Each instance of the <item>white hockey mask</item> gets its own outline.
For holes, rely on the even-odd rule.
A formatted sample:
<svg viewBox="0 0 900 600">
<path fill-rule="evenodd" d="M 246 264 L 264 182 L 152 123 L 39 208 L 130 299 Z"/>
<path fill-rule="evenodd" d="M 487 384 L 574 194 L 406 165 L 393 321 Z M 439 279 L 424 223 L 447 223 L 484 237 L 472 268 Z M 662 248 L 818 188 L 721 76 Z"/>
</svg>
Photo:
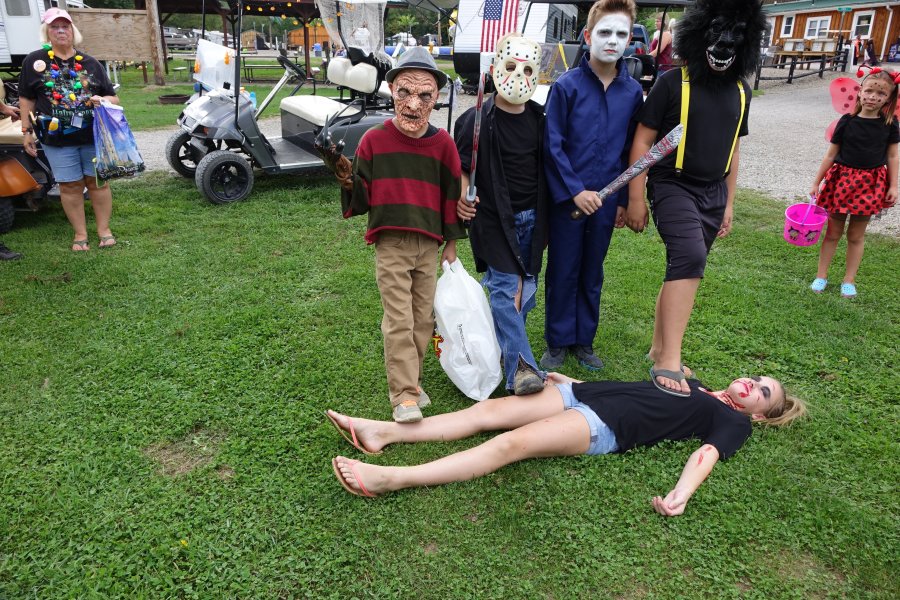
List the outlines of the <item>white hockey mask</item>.
<svg viewBox="0 0 900 600">
<path fill-rule="evenodd" d="M 535 91 L 537 83 L 541 57 L 541 49 L 538 44 L 526 38 L 518 36 L 511 36 L 501 40 L 496 50 L 494 59 L 492 76 L 495 88 L 500 96 L 512 104 L 524 104 L 531 98 Z"/>
<path fill-rule="evenodd" d="M 631 21 L 625 14 L 613 13 L 604 16 L 595 24 L 590 33 L 590 52 L 595 59 L 601 62 L 610 62 L 614 63 L 623 56 L 631 37 L 632 29 Z"/>
</svg>

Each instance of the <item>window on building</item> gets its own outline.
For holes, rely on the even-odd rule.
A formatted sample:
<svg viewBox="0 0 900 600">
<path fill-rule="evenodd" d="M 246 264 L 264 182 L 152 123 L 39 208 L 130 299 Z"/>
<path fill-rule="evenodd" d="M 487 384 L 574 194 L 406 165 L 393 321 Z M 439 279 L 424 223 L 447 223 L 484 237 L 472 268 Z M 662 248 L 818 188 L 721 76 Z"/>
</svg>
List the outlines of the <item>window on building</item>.
<svg viewBox="0 0 900 600">
<path fill-rule="evenodd" d="M 6 11 L 7 15 L 12 17 L 25 16 L 30 16 L 31 14 L 29 0 L 5 0 Z"/>
<path fill-rule="evenodd" d="M 559 39 L 558 35 L 558 31 L 559 21 L 557 17 L 554 17 L 553 22 L 553 38 L 555 39 Z"/>
<path fill-rule="evenodd" d="M 789 37 L 793 35 L 794 21 L 796 17 L 787 15 L 783 17 L 781 33 L 781 37 Z"/>
<path fill-rule="evenodd" d="M 858 36 L 865 38 L 871 37 L 874 18 L 874 12 L 859 12 L 854 15 L 853 25 L 850 36 L 854 38 Z"/>
<path fill-rule="evenodd" d="M 805 38 L 810 39 L 825 37 L 827 36 L 830 25 L 831 17 L 819 17 L 817 18 L 811 18 L 807 20 Z"/>
</svg>

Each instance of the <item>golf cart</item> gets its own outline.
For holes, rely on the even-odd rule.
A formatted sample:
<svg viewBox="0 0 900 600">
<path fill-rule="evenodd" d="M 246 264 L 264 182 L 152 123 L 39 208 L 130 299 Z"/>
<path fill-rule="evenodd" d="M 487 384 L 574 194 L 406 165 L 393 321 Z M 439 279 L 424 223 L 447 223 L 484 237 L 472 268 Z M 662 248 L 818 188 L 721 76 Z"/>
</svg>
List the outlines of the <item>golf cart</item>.
<svg viewBox="0 0 900 600">
<path fill-rule="evenodd" d="M 51 170 L 44 155 L 43 149 L 39 146 L 37 158 L 30 156 L 24 148 L 20 122 L 13 123 L 11 117 L 0 118 L 0 233 L 6 233 L 13 227 L 16 211 L 38 211 L 51 201 L 59 199 L 58 192 Z M 5 88 L 15 89 L 15 84 L 0 85 L 0 99 L 10 104 L 17 105 L 17 98 L 5 95 Z"/>
<path fill-rule="evenodd" d="M 323 0 L 319 5 L 322 18 L 332 39 L 340 39 L 347 50 L 347 57 L 333 57 L 327 68 L 328 79 L 338 85 L 339 99 L 317 95 L 294 96 L 307 81 L 306 72 L 283 53 L 276 59 L 284 69 L 284 75 L 256 109 L 249 95 L 241 91 L 241 52 L 239 42 L 233 50 L 201 39 L 198 45 L 194 77 L 207 91 L 187 106 L 177 120 L 181 129 L 168 142 L 166 152 L 168 161 L 175 171 L 185 177 L 193 177 L 199 190 L 211 202 L 221 204 L 239 201 L 248 197 L 253 187 L 255 167 L 267 174 L 297 174 L 320 168 L 325 164 L 316 148 L 317 137 L 320 144 L 334 143 L 351 158 L 364 132 L 392 116 L 392 99 L 384 77 L 393 64 L 391 58 L 384 54 L 382 25 L 386 2 L 369 0 Z M 279 91 L 292 79 L 300 80 L 292 94 L 280 101 L 281 137 L 266 137 L 260 130 L 257 120 Z M 233 31 L 240 32 L 243 5 L 235 0 L 228 0 Z M 367 39 L 362 40 L 361 31 L 369 33 Z M 371 52 L 362 48 L 368 42 Z"/>
</svg>

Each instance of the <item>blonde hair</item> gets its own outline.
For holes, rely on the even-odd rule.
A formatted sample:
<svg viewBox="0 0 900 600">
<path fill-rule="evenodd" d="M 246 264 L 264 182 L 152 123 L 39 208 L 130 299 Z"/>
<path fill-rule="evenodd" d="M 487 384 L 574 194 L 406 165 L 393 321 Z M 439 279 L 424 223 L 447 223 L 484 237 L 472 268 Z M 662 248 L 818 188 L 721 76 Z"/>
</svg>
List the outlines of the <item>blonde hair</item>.
<svg viewBox="0 0 900 600">
<path fill-rule="evenodd" d="M 586 30 L 591 31 L 596 23 L 604 16 L 608 14 L 620 13 L 628 16 L 633 24 L 637 17 L 637 7 L 634 0 L 599 0 L 594 3 L 589 12 L 586 25 Z"/>
<path fill-rule="evenodd" d="M 46 44 L 50 43 L 49 32 L 49 24 L 45 23 L 42 23 L 39 32 L 39 39 L 42 44 Z M 71 24 L 73 31 L 73 47 L 81 45 L 83 41 L 83 36 L 73 22 Z"/>
<path fill-rule="evenodd" d="M 882 70 L 876 73 L 870 73 L 862 79 L 856 101 L 855 108 L 851 114 L 855 116 L 862 110 L 861 97 L 862 87 L 869 78 L 883 80 L 889 84 L 891 91 L 888 101 L 882 107 L 880 112 L 885 121 L 885 124 L 890 125 L 894 118 L 894 113 L 896 109 L 898 100 L 898 87 L 894 80 L 894 74 L 886 70 Z"/>
<path fill-rule="evenodd" d="M 785 426 L 802 417 L 807 414 L 807 406 L 803 400 L 788 393 L 783 384 L 779 380 L 783 398 L 782 402 L 772 407 L 763 417 L 755 422 L 770 426 Z"/>
</svg>

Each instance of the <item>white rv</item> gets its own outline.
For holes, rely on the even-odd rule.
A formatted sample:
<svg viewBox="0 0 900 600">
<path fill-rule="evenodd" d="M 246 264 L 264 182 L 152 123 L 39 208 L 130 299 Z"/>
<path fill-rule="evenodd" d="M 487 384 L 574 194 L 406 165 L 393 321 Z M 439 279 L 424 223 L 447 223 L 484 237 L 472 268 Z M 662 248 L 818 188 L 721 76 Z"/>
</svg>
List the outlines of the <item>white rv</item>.
<svg viewBox="0 0 900 600">
<path fill-rule="evenodd" d="M 494 52 L 492 45 L 499 36 L 492 36 L 486 28 L 490 26 L 485 20 L 485 5 L 496 16 L 498 3 L 500 8 L 500 22 L 505 31 L 504 22 L 511 18 L 516 25 L 508 29 L 521 32 L 525 36 L 539 43 L 575 42 L 578 34 L 577 23 L 578 12 L 576 4 L 549 4 L 545 2 L 527 2 L 523 0 L 461 0 L 458 7 L 453 43 L 454 69 L 463 79 L 474 80 L 479 72 L 486 72 L 491 64 Z"/>
<path fill-rule="evenodd" d="M 39 48 L 38 32 L 43 14 L 51 5 L 50 0 L 0 0 L 0 69 L 18 69 L 27 54 Z"/>
</svg>

